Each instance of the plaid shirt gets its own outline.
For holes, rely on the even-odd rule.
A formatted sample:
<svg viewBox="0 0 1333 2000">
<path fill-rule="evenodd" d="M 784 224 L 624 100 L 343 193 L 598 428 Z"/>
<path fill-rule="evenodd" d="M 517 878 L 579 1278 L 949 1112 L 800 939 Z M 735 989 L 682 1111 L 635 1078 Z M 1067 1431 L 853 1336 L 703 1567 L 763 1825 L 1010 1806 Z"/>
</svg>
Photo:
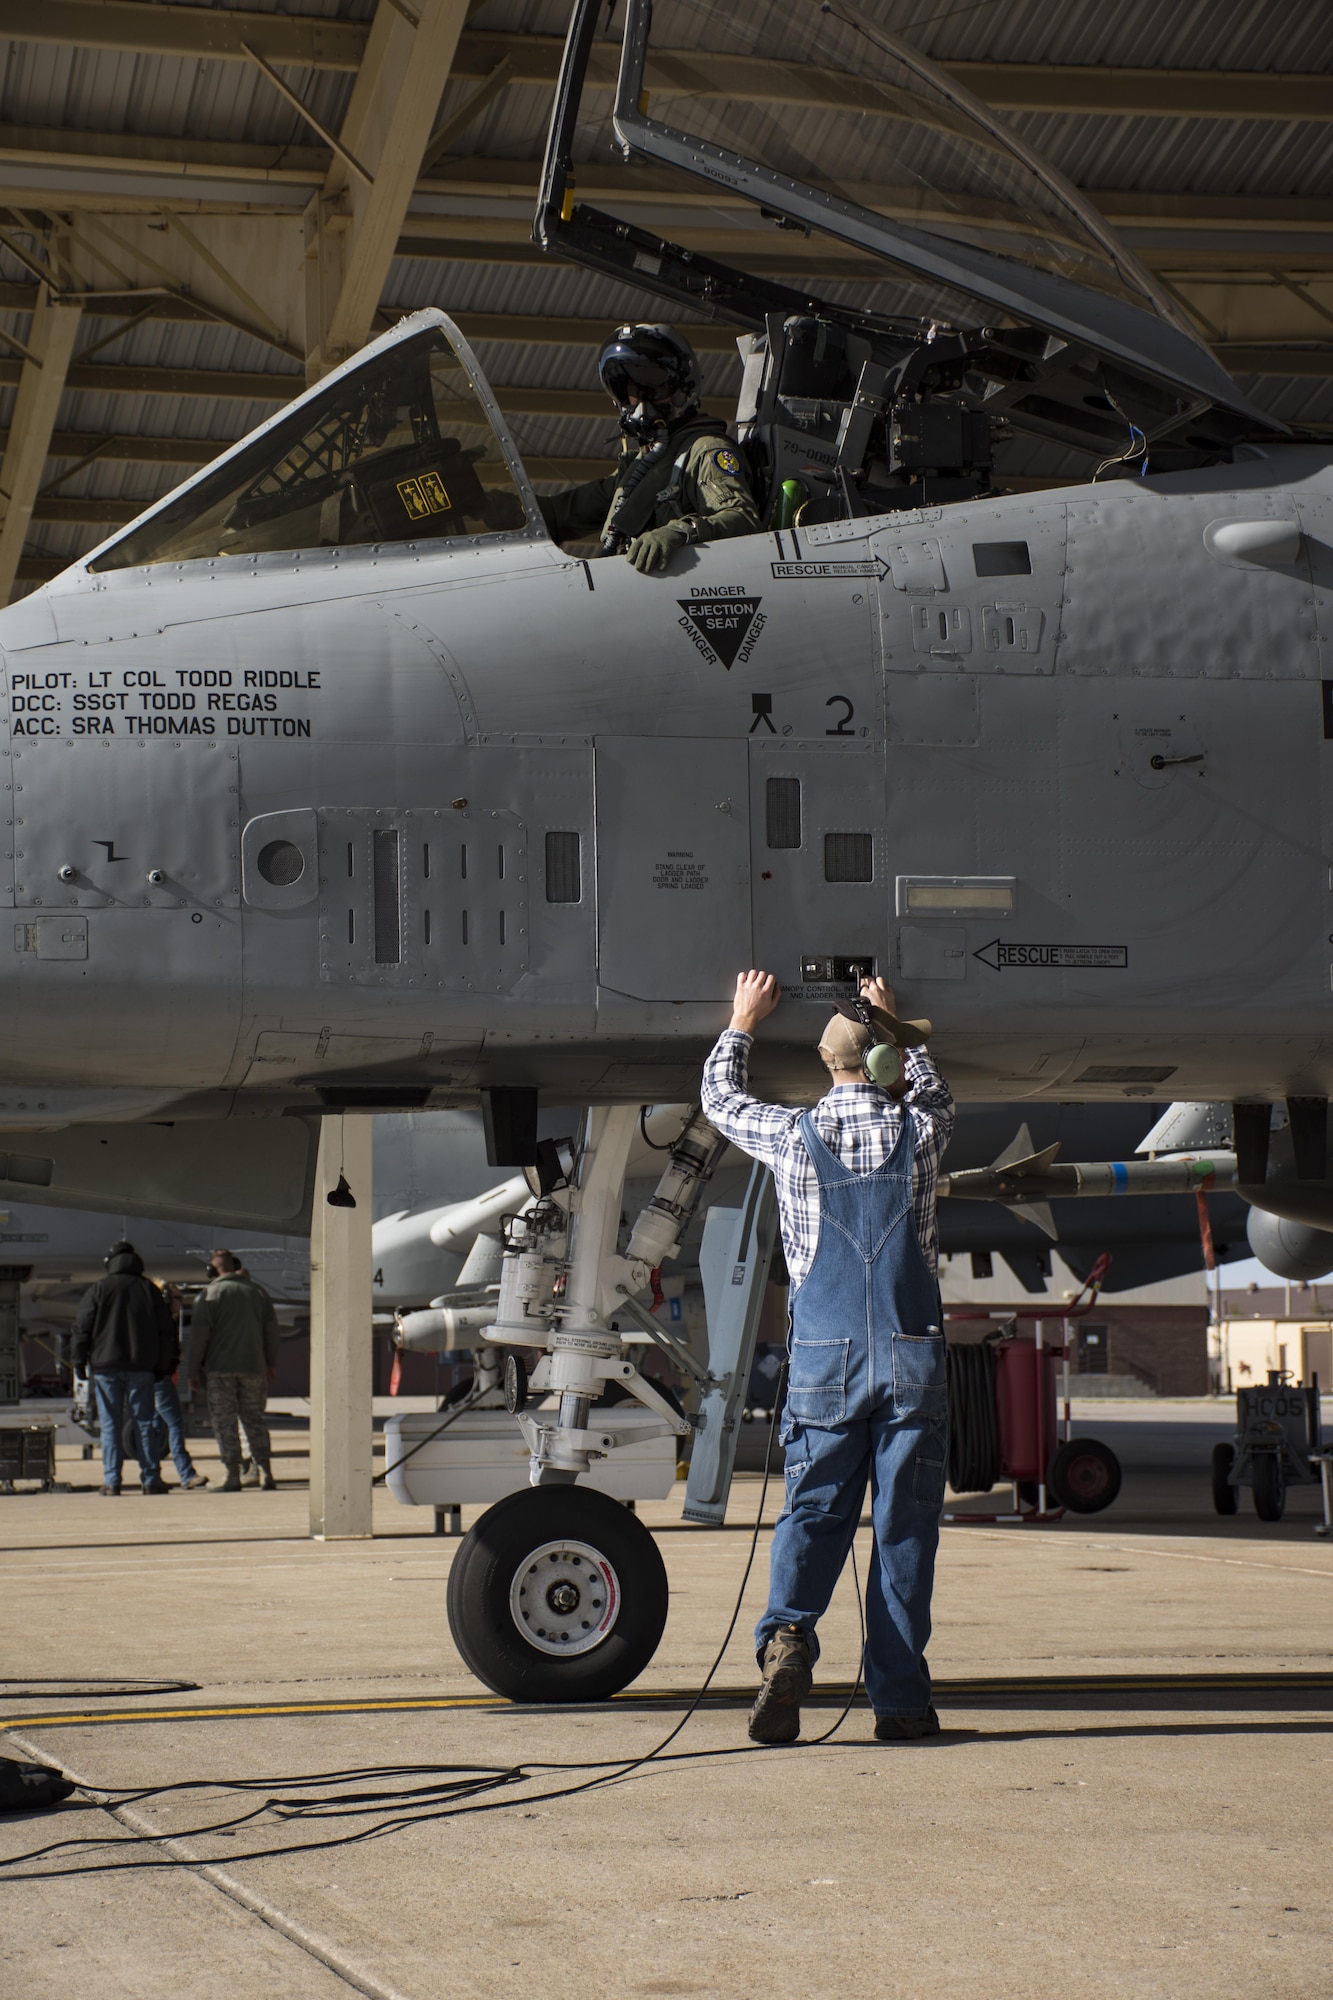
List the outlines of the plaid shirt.
<svg viewBox="0 0 1333 2000">
<path fill-rule="evenodd" d="M 884 1163 L 899 1138 L 905 1109 L 914 1126 L 913 1210 L 919 1244 L 930 1271 L 937 1268 L 936 1191 L 939 1163 L 952 1129 L 954 1109 L 951 1093 L 924 1047 L 902 1051 L 908 1091 L 900 1102 L 872 1084 L 836 1085 L 811 1109 L 815 1130 L 832 1152 L 854 1173 L 869 1173 Z M 702 1088 L 702 1112 L 718 1132 L 773 1171 L 787 1265 L 793 1290 L 804 1280 L 813 1262 L 820 1228 L 819 1184 L 816 1171 L 797 1128 L 804 1111 L 766 1103 L 746 1092 L 750 1035 L 729 1029 L 722 1033 L 704 1068 Z"/>
</svg>

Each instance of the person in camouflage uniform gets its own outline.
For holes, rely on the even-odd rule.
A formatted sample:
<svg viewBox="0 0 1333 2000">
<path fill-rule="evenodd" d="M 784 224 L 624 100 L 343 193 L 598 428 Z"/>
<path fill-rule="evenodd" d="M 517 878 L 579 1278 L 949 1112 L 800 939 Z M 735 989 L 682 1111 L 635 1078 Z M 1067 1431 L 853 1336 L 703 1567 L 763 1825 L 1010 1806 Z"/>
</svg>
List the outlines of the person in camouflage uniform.
<svg viewBox="0 0 1333 2000">
<path fill-rule="evenodd" d="M 549 531 L 557 543 L 599 537 L 605 554 L 623 554 L 643 574 L 665 569 L 676 549 L 702 542 L 758 532 L 763 527 L 743 455 L 720 421 L 701 416 L 697 362 L 689 342 L 665 325 L 624 325 L 616 329 L 600 356 L 598 375 L 617 407 L 624 444 L 614 472 L 538 501 Z"/>
<path fill-rule="evenodd" d="M 230 1251 L 217 1250 L 209 1262 L 215 1278 L 195 1305 L 191 1321 L 188 1370 L 192 1388 L 206 1381 L 209 1413 L 226 1475 L 222 1491 L 240 1491 L 242 1484 L 238 1420 L 244 1431 L 247 1450 L 255 1470 L 252 1483 L 273 1490 L 270 1437 L 265 1419 L 266 1383 L 276 1382 L 280 1334 L 272 1301 L 266 1290 L 250 1278 Z"/>
</svg>

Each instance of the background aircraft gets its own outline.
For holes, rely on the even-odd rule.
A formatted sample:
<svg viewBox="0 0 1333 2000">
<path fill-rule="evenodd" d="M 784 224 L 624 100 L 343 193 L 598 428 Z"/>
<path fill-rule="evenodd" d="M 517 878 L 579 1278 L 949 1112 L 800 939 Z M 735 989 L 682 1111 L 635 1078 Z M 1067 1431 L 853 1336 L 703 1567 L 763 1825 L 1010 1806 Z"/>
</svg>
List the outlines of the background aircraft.
<svg viewBox="0 0 1333 2000">
<path fill-rule="evenodd" d="M 48 1373 L 55 1362 L 50 1338 L 67 1326 L 87 1285 L 101 1276 L 107 1246 L 121 1234 L 132 1238 L 155 1279 L 189 1286 L 203 1282 L 208 1252 L 221 1243 L 233 1249 L 278 1301 L 283 1321 L 303 1326 L 309 1301 L 309 1239 L 137 1216 L 10 1202 L 0 1213 L 0 1259 L 30 1272 L 23 1289 L 23 1324 L 29 1337 L 47 1344 L 28 1353 L 28 1373 Z M 505 1180 L 487 1161 L 482 1118 L 473 1111 L 380 1114 L 375 1117 L 373 1310 L 381 1314 L 420 1305 L 457 1287 L 474 1237 L 467 1233 L 442 1246 L 430 1236 L 460 1208 Z M 941 1249 L 945 1255 L 1001 1255 L 1026 1291 L 1044 1291 L 1053 1247 L 1081 1277 L 1104 1250 L 1112 1250 L 1112 1266 L 1102 1289 L 1119 1292 L 1201 1267 L 1197 1211 L 1189 1196 L 1053 1202 L 1056 1238 L 997 1203 L 953 1200 L 940 1204 Z M 1138 1105 L 961 1106 L 945 1163 L 949 1172 L 990 1164 L 1026 1120 L 1036 1149 L 1058 1140 L 1064 1159 L 1130 1158 L 1161 1107 Z M 709 1185 L 706 1201 L 665 1277 L 698 1285 L 698 1249 L 707 1207 L 740 1202 L 750 1164 L 729 1148 Z M 632 1152 L 624 1199 L 627 1214 L 637 1213 L 656 1182 L 661 1157 L 650 1149 L 674 1138 L 687 1106 L 657 1106 L 646 1119 L 647 1135 Z M 1235 1194 L 1210 1196 L 1215 1246 L 1223 1263 L 1251 1253 L 1245 1221 L 1254 1214 Z M 542 1114 L 546 1136 L 562 1136 L 577 1125 L 578 1111 L 556 1108 Z"/>
</svg>

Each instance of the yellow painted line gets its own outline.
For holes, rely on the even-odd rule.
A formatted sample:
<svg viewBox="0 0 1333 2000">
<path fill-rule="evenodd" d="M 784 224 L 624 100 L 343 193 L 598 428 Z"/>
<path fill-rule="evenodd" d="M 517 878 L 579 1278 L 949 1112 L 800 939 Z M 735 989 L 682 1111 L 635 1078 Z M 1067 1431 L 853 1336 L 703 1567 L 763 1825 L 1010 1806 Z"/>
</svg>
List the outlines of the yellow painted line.
<svg viewBox="0 0 1333 2000">
<path fill-rule="evenodd" d="M 1333 1692 L 1333 1671 L 1249 1672 L 1226 1673 L 1009 1677 L 935 1682 L 936 1700 L 958 1704 L 1086 1694 L 1180 1693 Z M 279 1703 L 253 1703 L 0 1717 L 0 1730 L 230 1719 L 508 1708 L 518 1711 L 540 1707 L 544 1713 L 574 1712 L 580 1705 L 513 1704 L 494 1694 L 383 1698 Z M 692 1689 L 626 1690 L 610 1699 L 622 1705 L 651 1704 L 686 1706 L 695 1697 Z M 754 1686 L 711 1689 L 704 1699 L 707 1704 L 748 1704 L 753 1700 Z M 853 1688 L 846 1683 L 822 1683 L 811 1698 L 813 1705 L 845 1701 Z"/>
</svg>

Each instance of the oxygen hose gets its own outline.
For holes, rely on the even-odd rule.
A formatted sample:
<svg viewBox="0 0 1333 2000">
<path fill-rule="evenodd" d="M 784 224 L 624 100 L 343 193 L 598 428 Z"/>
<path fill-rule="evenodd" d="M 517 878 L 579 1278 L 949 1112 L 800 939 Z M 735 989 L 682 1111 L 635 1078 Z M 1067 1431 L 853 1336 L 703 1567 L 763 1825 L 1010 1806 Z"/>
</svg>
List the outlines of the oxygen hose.
<svg viewBox="0 0 1333 2000">
<path fill-rule="evenodd" d="M 999 1450 L 995 1398 L 996 1365 L 993 1341 L 985 1339 L 977 1343 L 949 1343 L 946 1350 L 946 1378 L 949 1419 L 948 1446 L 948 1482 L 955 1492 L 988 1492 L 999 1480 Z"/>
</svg>

